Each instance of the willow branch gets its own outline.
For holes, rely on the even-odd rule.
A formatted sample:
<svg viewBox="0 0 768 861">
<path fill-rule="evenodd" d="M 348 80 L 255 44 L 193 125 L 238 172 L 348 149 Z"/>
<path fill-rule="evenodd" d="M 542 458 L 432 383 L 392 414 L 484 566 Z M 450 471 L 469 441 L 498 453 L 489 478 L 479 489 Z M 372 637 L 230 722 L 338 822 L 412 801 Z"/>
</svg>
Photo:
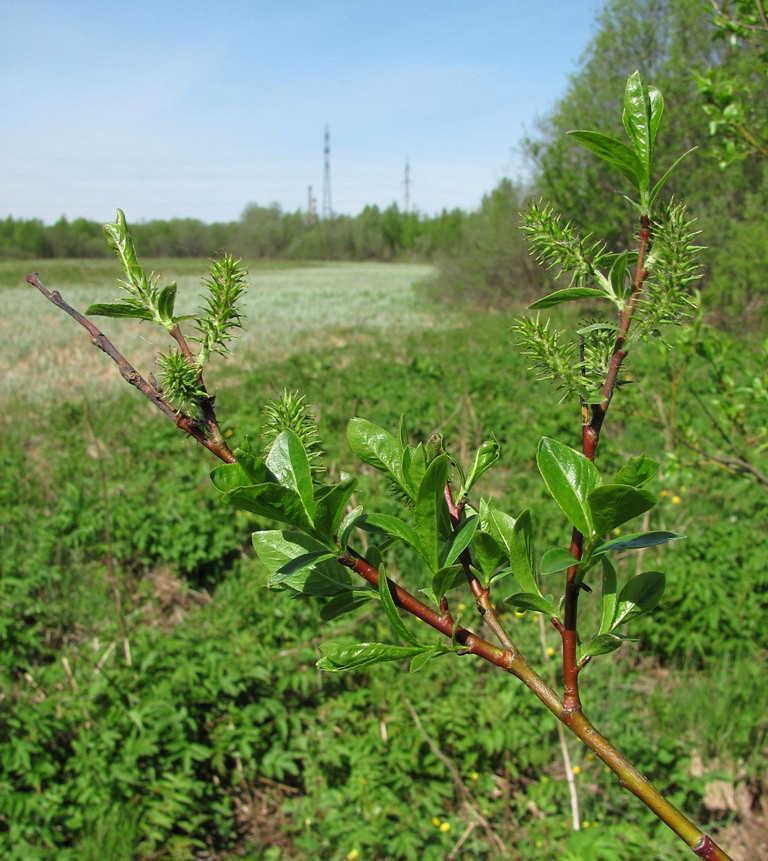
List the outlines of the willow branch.
<svg viewBox="0 0 768 861">
<path fill-rule="evenodd" d="M 36 273 L 25 276 L 26 281 L 38 289 L 46 299 L 69 315 L 89 333 L 92 344 L 104 352 L 116 364 L 121 375 L 129 384 L 133 386 L 181 430 L 186 433 L 224 462 L 231 463 L 236 460 L 223 439 L 209 439 L 191 417 L 176 411 L 163 397 L 159 389 L 147 381 L 116 348 L 105 334 L 98 329 L 90 320 L 66 302 L 58 291 L 49 291 L 40 281 Z"/>
</svg>

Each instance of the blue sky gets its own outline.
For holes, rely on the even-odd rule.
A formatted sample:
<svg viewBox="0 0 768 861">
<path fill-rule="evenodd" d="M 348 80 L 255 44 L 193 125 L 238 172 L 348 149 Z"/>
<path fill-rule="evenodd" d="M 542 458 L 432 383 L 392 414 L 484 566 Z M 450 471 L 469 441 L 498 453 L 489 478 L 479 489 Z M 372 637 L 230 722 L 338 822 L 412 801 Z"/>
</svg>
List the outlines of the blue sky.
<svg viewBox="0 0 768 861">
<path fill-rule="evenodd" d="M 593 31 L 599 0 L 255 0 L 250 2 L 65 0 L 0 0 L 0 217 L 38 217 L 49 223 L 62 215 L 107 221 L 120 206 L 130 221 L 190 216 L 208 221 L 237 219 L 247 203 L 277 204 L 290 211 L 306 207 L 308 185 L 322 208 L 324 128 L 330 127 L 332 205 L 336 213 L 356 213 L 367 203 L 404 205 L 404 162 L 410 163 L 410 204 L 425 214 L 456 206 L 472 210 L 503 176 L 519 177 L 525 174 L 518 143 L 563 92 Z"/>
</svg>

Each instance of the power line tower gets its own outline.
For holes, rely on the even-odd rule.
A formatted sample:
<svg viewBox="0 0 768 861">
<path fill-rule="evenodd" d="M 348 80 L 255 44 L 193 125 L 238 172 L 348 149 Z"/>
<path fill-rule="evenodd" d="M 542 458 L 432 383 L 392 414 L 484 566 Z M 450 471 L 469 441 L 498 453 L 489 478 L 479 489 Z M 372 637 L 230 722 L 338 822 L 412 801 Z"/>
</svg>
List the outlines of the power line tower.
<svg viewBox="0 0 768 861">
<path fill-rule="evenodd" d="M 408 214 L 410 209 L 410 167 L 408 158 L 406 158 L 404 176 L 404 210 L 405 214 Z"/>
<path fill-rule="evenodd" d="M 324 139 L 324 175 L 323 192 L 322 215 L 324 219 L 332 219 L 331 187 L 330 158 L 330 135 L 328 126 L 326 125 Z"/>
</svg>

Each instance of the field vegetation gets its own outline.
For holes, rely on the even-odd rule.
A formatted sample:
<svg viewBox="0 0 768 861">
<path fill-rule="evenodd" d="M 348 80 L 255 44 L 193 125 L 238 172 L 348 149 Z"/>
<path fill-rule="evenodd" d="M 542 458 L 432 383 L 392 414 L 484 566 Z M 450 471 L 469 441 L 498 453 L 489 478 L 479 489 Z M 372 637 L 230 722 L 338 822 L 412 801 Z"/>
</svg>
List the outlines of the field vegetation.
<svg viewBox="0 0 768 861">
<path fill-rule="evenodd" d="M 46 226 L 7 220 L 0 224 L 2 446 L 0 450 L 0 853 L 9 859 L 266 859 L 490 859 L 629 861 L 687 858 L 681 845 L 575 740 L 564 763 L 555 721 L 505 674 L 459 659 L 430 662 L 414 677 L 394 663 L 346 674 L 319 673 L 316 666 L 330 626 L 317 603 L 264 588 L 268 574 L 254 557 L 250 535 L 264 520 L 221 505 L 209 482 L 210 459 L 138 397 L 74 324 L 21 281 L 31 269 L 78 308 L 112 299 L 119 268 L 89 224 Z M 584 709 L 600 712 L 600 727 L 669 798 L 715 835 L 736 861 L 768 856 L 768 737 L 765 612 L 768 577 L 768 353 L 765 292 L 766 160 L 731 126 L 722 88 L 735 78 L 753 131 L 765 81 L 749 71 L 765 56 L 736 29 L 730 40 L 712 41 L 711 15 L 702 3 L 611 0 L 571 87 L 528 145 L 536 169 L 533 189 L 502 181 L 473 213 L 446 213 L 431 220 L 374 211 L 324 226 L 256 206 L 228 231 L 205 225 L 141 226 L 134 236 L 146 266 L 179 283 L 178 311 L 197 305 L 203 255 L 226 248 L 246 256 L 245 328 L 227 364 L 213 362 L 207 376 L 226 437 L 232 444 L 260 431 L 262 405 L 285 389 L 301 391 L 313 407 L 332 477 L 355 470 L 359 494 L 383 513 L 396 513 L 396 500 L 372 468 L 355 466 L 345 433 L 352 415 L 391 429 L 406 412 L 413 440 L 439 432 L 464 461 L 493 432 L 501 447 L 501 467 L 481 480 L 481 492 L 513 511 L 525 503 L 551 546 L 566 545 L 570 534 L 536 470 L 536 445 L 543 434 L 576 444 L 572 406 L 554 400 L 510 335 L 514 315 L 554 283 L 531 264 L 517 227 L 524 199 L 533 192 L 554 201 L 580 228 L 606 233 L 618 249 L 628 242 L 614 188 L 561 135 L 568 127 L 610 127 L 625 76 L 637 66 L 668 95 L 669 153 L 699 145 L 672 189 L 691 203 L 707 251 L 702 313 L 630 361 L 628 383 L 615 392 L 614 421 L 601 440 L 601 468 L 608 470 L 643 452 L 662 463 L 653 487 L 659 501 L 642 528 L 685 534 L 663 550 L 667 587 L 659 610 L 634 622 L 635 641 L 591 668 Z M 540 613 L 506 607 L 505 618 L 519 646 L 547 673 L 561 638 Z M 146 324 L 107 319 L 101 328 L 147 373 L 162 342 Z M 387 638 L 386 624 L 372 611 L 331 621 L 330 636 Z M 653 546 L 640 553 L 643 569 L 655 568 L 662 555 Z M 637 554 L 618 561 L 619 575 L 640 572 Z M 567 307 L 553 317 L 571 328 L 583 319 Z M 597 596 L 582 595 L 584 615 L 599 616 Z M 579 810 L 575 829 L 568 781 L 575 781 Z M 750 3 L 719 4 L 730 15 Z"/>
</svg>

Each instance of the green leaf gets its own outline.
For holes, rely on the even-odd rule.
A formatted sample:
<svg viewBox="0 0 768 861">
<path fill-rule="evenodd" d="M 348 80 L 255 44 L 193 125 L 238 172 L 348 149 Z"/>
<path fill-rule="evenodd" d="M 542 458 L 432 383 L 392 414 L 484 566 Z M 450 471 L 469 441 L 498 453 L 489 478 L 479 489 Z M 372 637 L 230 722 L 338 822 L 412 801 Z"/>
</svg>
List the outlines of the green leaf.
<svg viewBox="0 0 768 861">
<path fill-rule="evenodd" d="M 446 653 L 433 647 L 432 648 L 412 658 L 409 668 L 409 672 L 413 673 L 417 672 L 429 661 L 440 654 Z"/>
<path fill-rule="evenodd" d="M 273 482 L 243 487 L 239 487 L 223 494 L 222 499 L 225 503 L 239 509 L 243 509 L 264 517 L 286 523 L 308 532 L 313 531 L 313 524 L 309 519 L 303 502 L 297 493 L 291 489 Z"/>
<path fill-rule="evenodd" d="M 649 122 L 651 153 L 652 158 L 657 134 L 664 107 L 664 102 L 662 94 L 656 87 L 650 86 L 647 88 L 649 109 Z"/>
<path fill-rule="evenodd" d="M 318 596 L 330 596 L 350 591 L 352 587 L 352 578 L 350 572 L 335 559 L 317 557 L 311 564 L 298 570 L 286 577 L 281 573 L 284 567 L 298 558 L 315 553 L 325 555 L 328 551 L 321 543 L 306 535 L 287 531 L 269 530 L 254 533 L 252 537 L 254 548 L 259 559 L 271 576 L 268 585 L 279 585 L 306 594 Z"/>
<path fill-rule="evenodd" d="M 648 198 L 648 208 L 652 207 L 658 194 L 668 178 L 680 163 L 691 153 L 697 149 L 697 147 L 693 147 L 678 157 L 653 188 Z"/>
<path fill-rule="evenodd" d="M 329 542 L 333 541 L 350 497 L 355 488 L 356 481 L 353 477 L 342 473 L 340 482 L 335 485 L 319 488 L 314 495 L 315 504 L 314 523 L 316 532 Z"/>
<path fill-rule="evenodd" d="M 105 224 L 103 228 L 109 245 L 116 254 L 128 281 L 135 285 L 146 283 L 146 276 L 142 267 L 138 261 L 128 229 L 124 213 L 121 209 L 117 209 L 115 222 Z"/>
<path fill-rule="evenodd" d="M 372 600 L 376 597 L 376 593 L 371 590 L 354 590 L 342 593 L 332 598 L 324 604 L 320 611 L 320 616 L 323 621 L 330 621 L 340 616 L 355 610 Z"/>
<path fill-rule="evenodd" d="M 661 599 L 665 588 L 665 576 L 662 572 L 650 571 L 638 575 L 625 584 L 619 595 L 616 615 L 613 623 L 614 627 L 624 623 L 642 614 L 649 612 L 655 608 Z"/>
<path fill-rule="evenodd" d="M 442 533 L 447 532 L 447 507 L 444 496 L 444 492 L 448 471 L 448 457 L 443 454 L 435 458 L 430 464 L 419 487 L 415 505 L 415 523 L 422 547 L 422 555 L 434 574 L 440 568 L 439 557 Z"/>
<path fill-rule="evenodd" d="M 617 255 L 609 271 L 609 280 L 612 289 L 616 297 L 623 297 L 625 292 L 626 279 L 626 275 L 628 267 L 628 251 Z M 607 328 L 613 328 L 612 326 L 598 323 L 596 325 Z M 583 333 L 584 329 L 579 332 Z M 622 302 L 619 306 L 623 306 Z"/>
<path fill-rule="evenodd" d="M 656 495 L 647 490 L 626 485 L 616 484 L 607 484 L 593 490 L 588 496 L 588 500 L 595 534 L 602 535 L 650 509 L 656 505 L 657 501 Z"/>
<path fill-rule="evenodd" d="M 492 467 L 498 460 L 500 456 L 500 447 L 498 443 L 495 439 L 484 441 L 477 451 L 463 483 L 462 494 L 467 494 L 482 475 Z"/>
<path fill-rule="evenodd" d="M 158 313 L 162 321 L 170 327 L 174 324 L 173 314 L 177 289 L 176 283 L 173 283 L 163 288 L 158 298 L 157 305 Z"/>
<path fill-rule="evenodd" d="M 545 437 L 540 440 L 537 455 L 537 463 L 541 474 L 551 494 L 571 524 L 586 537 L 592 533 L 592 515 L 588 500 L 588 495 L 599 486 L 601 480 L 597 467 L 582 454 L 550 438 Z"/>
<path fill-rule="evenodd" d="M 608 559 L 604 558 L 602 568 L 601 611 L 601 621 L 599 631 L 599 635 L 607 634 L 614 626 L 617 602 L 617 582 L 615 570 L 613 566 Z"/>
<path fill-rule="evenodd" d="M 480 569 L 482 575 L 479 579 L 484 587 L 488 586 L 490 579 L 493 575 L 501 562 L 503 558 L 503 552 L 497 540 L 485 532 L 477 531 L 473 539 L 472 546 L 475 558 Z"/>
<path fill-rule="evenodd" d="M 348 544 L 350 534 L 363 515 L 364 510 L 362 506 L 357 506 L 345 515 L 338 528 L 338 537 L 341 548 L 346 548 Z"/>
<path fill-rule="evenodd" d="M 629 549 L 642 549 L 686 538 L 684 535 L 665 531 L 651 531 L 653 532 L 638 533 L 622 536 L 604 543 L 594 548 L 592 552 L 592 558 L 611 552 Z"/>
<path fill-rule="evenodd" d="M 608 298 L 606 292 L 597 288 L 581 287 L 571 287 L 556 291 L 538 300 L 528 306 L 531 309 L 542 309 L 552 307 L 565 302 L 588 298 Z"/>
<path fill-rule="evenodd" d="M 313 521 L 315 510 L 314 491 L 311 472 L 307 453 L 296 433 L 289 429 L 285 429 L 279 434 L 274 441 L 266 458 L 266 465 L 275 476 L 279 484 L 296 492 L 301 500 L 309 520 Z"/>
<path fill-rule="evenodd" d="M 347 431 L 348 442 L 353 452 L 359 459 L 378 470 L 400 480 L 401 449 L 397 440 L 386 430 L 364 419 L 354 417 L 349 423 Z"/>
<path fill-rule="evenodd" d="M 318 563 L 328 559 L 335 558 L 335 554 L 326 550 L 315 550 L 301 555 L 294 558 L 285 563 L 269 580 L 269 585 L 274 586 L 279 585 L 285 581 L 291 579 L 294 575 L 306 570 L 315 568 Z"/>
<path fill-rule="evenodd" d="M 447 592 L 461 581 L 462 577 L 462 568 L 458 565 L 449 565 L 439 569 L 434 575 L 432 579 L 432 595 L 437 603 Z"/>
<path fill-rule="evenodd" d="M 635 71 L 628 78 L 625 89 L 622 119 L 625 130 L 631 142 L 635 153 L 644 171 L 646 186 L 648 180 L 652 151 L 652 146 L 650 124 L 650 106 L 648 100 L 648 92 L 639 72 Z"/>
<path fill-rule="evenodd" d="M 542 575 L 550 574 L 565 570 L 578 563 L 571 553 L 561 548 L 556 548 L 546 551 L 543 555 L 540 566 L 540 570 Z"/>
<path fill-rule="evenodd" d="M 558 618 L 558 614 L 555 610 L 550 596 L 544 597 L 539 594 L 525 593 L 516 593 L 504 599 L 505 603 L 510 604 L 524 610 L 531 610 L 540 612 L 552 618 Z"/>
<path fill-rule="evenodd" d="M 660 464 L 654 460 L 642 455 L 630 459 L 619 469 L 613 483 L 618 484 L 630 485 L 636 487 L 641 487 L 656 475 L 660 468 Z"/>
<path fill-rule="evenodd" d="M 397 538 L 404 541 L 415 549 L 426 559 L 425 551 L 418 533 L 406 522 L 395 516 L 376 513 L 371 513 L 361 518 L 357 525 L 368 532 L 372 526 L 375 531 L 380 531 L 387 535 Z"/>
<path fill-rule="evenodd" d="M 383 608 L 393 630 L 400 639 L 412 645 L 420 645 L 415 636 L 408 630 L 400 617 L 393 595 L 393 591 L 385 574 L 383 569 L 379 569 L 378 588 Z"/>
<path fill-rule="evenodd" d="M 603 160 L 628 179 L 639 189 L 647 184 L 647 177 L 643 166 L 634 151 L 621 141 L 601 133 L 592 131 L 578 130 L 567 132 L 584 146 Z"/>
<path fill-rule="evenodd" d="M 444 553 L 443 565 L 448 566 L 455 562 L 466 547 L 470 544 L 479 524 L 479 518 L 476 516 L 471 516 L 464 521 L 459 530 L 452 534 L 445 546 Z"/>
<path fill-rule="evenodd" d="M 350 645 L 328 642 L 320 645 L 320 649 L 324 656 L 316 663 L 319 669 L 332 672 L 337 672 L 362 669 L 378 663 L 403 660 L 411 658 L 424 652 L 431 652 L 433 647 L 417 646 L 400 646 L 378 643 L 359 643 Z"/>
<path fill-rule="evenodd" d="M 97 303 L 89 306 L 84 313 L 88 316 L 100 316 L 114 318 L 132 318 L 142 320 L 154 320 L 154 315 L 144 308 L 137 304 L 126 302 L 118 302 L 120 303 L 104 304 Z"/>
<path fill-rule="evenodd" d="M 627 638 L 611 633 L 605 633 L 592 638 L 587 647 L 584 653 L 585 656 L 597 656 L 609 653 L 619 648 Z"/>
<path fill-rule="evenodd" d="M 540 590 L 535 577 L 535 559 L 534 542 L 530 511 L 526 508 L 516 520 L 512 531 L 509 558 L 511 570 L 520 587 L 522 592 L 540 594 Z"/>
</svg>

